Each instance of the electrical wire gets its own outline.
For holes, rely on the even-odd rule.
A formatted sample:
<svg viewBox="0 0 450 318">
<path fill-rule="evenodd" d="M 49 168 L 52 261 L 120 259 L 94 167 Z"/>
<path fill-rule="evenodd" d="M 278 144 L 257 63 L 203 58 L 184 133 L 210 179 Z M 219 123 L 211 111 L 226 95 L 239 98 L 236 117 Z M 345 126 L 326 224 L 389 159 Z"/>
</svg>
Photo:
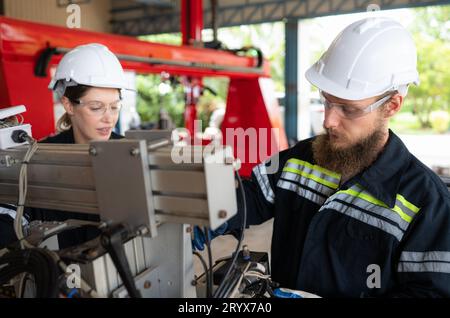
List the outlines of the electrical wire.
<svg viewBox="0 0 450 318">
<path fill-rule="evenodd" d="M 57 296 L 57 291 L 56 284 L 59 273 L 58 267 L 49 253 L 49 251 L 41 248 L 33 248 L 29 249 L 10 251 L 0 259 L 0 285 L 4 284 L 18 275 L 29 274 L 34 278 L 36 289 L 36 297 L 41 298 L 53 298 Z M 24 287 L 22 285 L 19 296 L 21 296 Z M 22 284 L 24 282 L 20 280 Z"/>
<path fill-rule="evenodd" d="M 80 289 L 84 291 L 86 294 L 92 298 L 99 298 L 99 296 L 95 290 L 80 276 L 79 278 L 80 280 Z M 63 272 L 63 273 L 67 273 L 67 266 L 61 259 L 58 254 L 52 251 L 49 251 L 51 256 L 52 256 L 56 263 Z"/>
<path fill-rule="evenodd" d="M 20 125 L 22 125 L 24 121 L 24 118 L 22 114 L 17 114 L 10 117 L 6 118 L 0 120 L 0 129 L 3 128 L 9 128 L 14 127 Z"/>
<path fill-rule="evenodd" d="M 246 272 L 250 266 L 250 263 L 248 263 L 245 268 L 242 275 L 240 275 L 240 277 L 233 290 L 229 295 L 229 298 L 234 298 L 236 293 L 237 293 L 244 277 Z"/>
<path fill-rule="evenodd" d="M 211 243 L 211 239 L 209 235 L 209 229 L 205 227 L 204 230 L 205 237 L 205 241 L 207 248 L 208 259 L 209 265 L 209 273 L 207 281 L 208 286 L 207 290 L 209 293 L 207 292 L 207 298 L 211 298 L 212 297 L 213 283 L 213 269 L 212 258 Z"/>
<path fill-rule="evenodd" d="M 23 220 L 24 206 L 26 198 L 27 192 L 27 172 L 28 164 L 31 158 L 38 148 L 37 141 L 30 137 L 27 134 L 25 138 L 29 145 L 27 152 L 26 152 L 21 164 L 19 176 L 19 198 L 16 212 L 16 216 L 14 220 L 14 229 L 17 237 L 20 242 L 22 248 L 30 248 L 34 246 L 25 240 L 23 232 Z"/>
<path fill-rule="evenodd" d="M 262 279 L 266 279 L 270 278 L 270 275 L 265 275 L 258 272 L 252 271 L 247 271 L 244 276 L 256 277 Z"/>
<path fill-rule="evenodd" d="M 26 273 L 22 274 L 19 280 L 19 285 L 18 292 L 19 298 L 24 298 L 25 294 L 26 287 L 28 282 L 30 281 L 34 283 L 34 279 L 33 278 L 30 274 Z"/>
<path fill-rule="evenodd" d="M 231 273 L 235 266 L 240 249 L 243 241 L 244 235 L 244 231 L 246 226 L 247 218 L 247 208 L 246 201 L 245 192 L 242 181 L 240 176 L 236 171 L 236 178 L 238 179 L 239 187 L 241 192 L 243 209 L 242 218 L 240 237 L 234 253 L 232 261 L 226 273 L 215 292 L 213 295 L 214 298 L 223 298 L 225 294 L 225 285 Z"/>
<path fill-rule="evenodd" d="M 24 205 L 26 200 L 28 180 L 27 177 L 27 172 L 28 164 L 34 154 L 38 149 L 38 145 L 37 141 L 27 134 L 23 138 L 28 142 L 29 146 L 27 151 L 24 156 L 20 169 L 19 178 L 19 198 L 16 212 L 16 216 L 14 220 L 14 229 L 17 237 L 20 242 L 21 248 L 28 248 L 27 252 L 31 250 L 38 250 L 33 248 L 34 246 L 25 239 L 22 226 L 23 222 Z M 98 298 L 98 293 L 94 290 L 80 277 L 81 288 L 89 297 Z M 55 262 L 61 269 L 65 273 L 67 269 L 67 265 L 62 261 L 56 253 L 49 251 L 48 252 Z M 54 283 L 49 282 L 44 285 L 49 286 L 55 285 Z"/>
<path fill-rule="evenodd" d="M 220 297 L 229 297 L 231 296 L 231 292 L 239 283 L 239 282 L 243 275 L 243 273 L 239 267 L 236 267 L 232 273 L 231 277 L 227 281 L 227 282 L 224 287 L 222 294 Z"/>
<path fill-rule="evenodd" d="M 209 274 L 208 267 L 204 259 L 200 253 L 196 251 L 193 251 L 193 254 L 197 256 L 199 259 L 203 267 L 206 280 L 206 295 L 208 295 L 212 292 L 209 289 L 209 285 L 208 281 L 210 280 Z"/>
</svg>

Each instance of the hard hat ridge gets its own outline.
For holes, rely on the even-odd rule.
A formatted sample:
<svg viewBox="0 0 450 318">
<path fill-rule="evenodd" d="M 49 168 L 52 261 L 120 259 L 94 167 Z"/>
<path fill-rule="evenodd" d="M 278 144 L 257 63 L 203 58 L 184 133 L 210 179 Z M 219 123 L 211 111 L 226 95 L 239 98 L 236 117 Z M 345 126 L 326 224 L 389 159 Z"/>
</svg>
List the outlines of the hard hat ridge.
<svg viewBox="0 0 450 318">
<path fill-rule="evenodd" d="M 85 85 L 95 87 L 113 88 L 122 89 L 132 89 L 127 81 L 122 67 L 117 57 L 104 45 L 95 43 L 88 44 L 77 46 L 66 54 L 58 65 L 54 77 L 48 87 L 53 90 L 58 90 L 58 94 L 64 94 L 65 88 L 69 86 L 74 86 L 74 83 L 78 85 Z M 62 81 L 62 85 L 57 83 Z"/>
<path fill-rule="evenodd" d="M 418 72 L 416 68 L 417 62 L 416 48 L 411 35 L 401 24 L 390 18 L 375 18 L 371 17 L 353 23 L 341 31 L 318 61 L 308 69 L 305 75 L 309 82 L 323 91 L 340 98 L 351 100 L 359 100 L 380 95 L 391 90 L 398 90 L 400 94 L 406 95 L 408 85 L 412 83 L 419 84 Z"/>
</svg>

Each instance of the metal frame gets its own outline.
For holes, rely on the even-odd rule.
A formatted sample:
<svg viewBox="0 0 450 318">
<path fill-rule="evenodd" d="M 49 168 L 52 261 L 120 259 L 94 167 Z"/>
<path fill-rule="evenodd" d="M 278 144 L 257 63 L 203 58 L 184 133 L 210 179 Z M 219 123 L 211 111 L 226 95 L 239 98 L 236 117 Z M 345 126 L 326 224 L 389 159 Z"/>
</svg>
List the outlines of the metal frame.
<svg viewBox="0 0 450 318">
<path fill-rule="evenodd" d="M 297 140 L 297 123 L 298 101 L 298 41 L 298 35 L 299 19 L 289 19 L 285 24 L 285 46 L 286 44 L 285 53 L 286 51 L 285 60 L 285 104 L 285 124 L 287 137 L 292 140 Z"/>
<path fill-rule="evenodd" d="M 138 236 L 125 243 L 124 248 L 131 274 L 134 278 L 135 283 L 143 298 L 191 298 L 196 297 L 196 287 L 192 283 L 195 279 L 191 238 L 188 225 L 178 224 L 163 224 L 158 227 L 158 237 L 152 238 Z M 122 282 L 111 258 L 101 247 L 97 239 L 60 252 L 62 258 L 72 263 L 79 264 L 81 276 L 97 293 L 99 297 L 123 298 L 128 297 L 128 293 Z"/>
<path fill-rule="evenodd" d="M 68 5 L 75 4 L 81 5 L 82 4 L 86 4 L 91 2 L 91 0 L 57 0 L 57 6 L 61 8 L 64 8 L 68 6 Z"/>
<path fill-rule="evenodd" d="M 28 177 L 27 206 L 99 214 L 105 226 L 119 223 L 127 227 L 129 232 L 139 235 L 124 243 L 124 251 L 136 286 L 144 297 L 195 297 L 193 256 L 191 245 L 191 228 L 188 224 L 206 226 L 215 229 L 237 214 L 237 205 L 232 152 L 230 147 L 217 146 L 208 153 L 203 147 L 184 145 L 171 145 L 167 131 L 139 131 L 128 133 L 128 139 L 93 142 L 89 145 L 65 144 L 41 144 L 27 165 Z M 110 256 L 98 239 L 61 251 L 61 258 L 80 265 L 82 276 L 100 297 L 126 297 L 128 293 L 124 288 Z M 17 203 L 19 173 L 26 146 L 0 151 L 0 203 Z M 29 239 L 35 243 L 81 222 L 71 223 L 70 221 L 36 224 L 37 230 L 31 227 Z M 183 153 L 183 162 L 174 161 L 173 154 Z M 217 187 L 217 180 L 221 181 L 221 187 Z M 165 138 L 169 143 L 161 143 Z M 86 196 L 79 196 L 82 191 Z"/>
<path fill-rule="evenodd" d="M 152 237 L 156 236 L 156 224 L 162 222 L 201 225 L 215 229 L 237 213 L 237 205 L 235 187 L 233 162 L 231 148 L 218 146 L 209 154 L 201 147 L 168 144 L 159 148 L 152 147 L 152 143 L 146 144 L 150 137 L 137 140 L 94 141 L 91 146 L 71 144 L 64 145 L 52 144 L 41 144 L 28 165 L 28 187 L 26 205 L 30 207 L 87 213 L 100 214 L 102 220 L 108 222 L 125 222 L 134 229 L 139 230 L 145 228 L 146 235 Z M 11 204 L 17 203 L 19 171 L 26 147 L 21 147 L 0 151 L 0 202 Z M 181 154 L 179 162 L 174 162 L 173 154 Z M 215 185 L 217 180 L 221 180 L 221 188 Z M 146 132 L 151 135 L 151 131 Z"/>
<path fill-rule="evenodd" d="M 367 7 L 371 4 L 376 4 L 383 10 L 412 7 L 450 4 L 450 0 L 378 0 L 376 3 L 370 0 L 328 0 L 321 1 L 315 0 L 284 0 L 248 1 L 241 0 L 242 4 L 237 4 L 227 5 L 226 1 L 219 2 L 217 10 L 217 27 L 224 27 L 281 21 L 285 19 L 303 19 L 331 15 L 353 13 L 367 11 Z M 181 12 L 179 8 L 170 13 L 163 13 L 151 15 L 146 15 L 145 11 L 140 15 L 129 18 L 121 19 L 115 16 L 128 8 L 114 9 L 111 11 L 113 14 L 112 24 L 114 33 L 130 35 L 141 35 L 180 32 L 180 18 Z M 210 18 L 212 13 L 210 6 L 205 6 L 203 13 L 206 29 L 211 27 Z"/>
</svg>

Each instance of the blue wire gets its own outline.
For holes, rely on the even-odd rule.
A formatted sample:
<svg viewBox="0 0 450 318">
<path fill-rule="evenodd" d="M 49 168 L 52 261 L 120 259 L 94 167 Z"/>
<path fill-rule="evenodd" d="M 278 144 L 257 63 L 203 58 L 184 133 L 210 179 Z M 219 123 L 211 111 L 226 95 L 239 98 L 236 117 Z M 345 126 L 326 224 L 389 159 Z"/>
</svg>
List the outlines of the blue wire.
<svg viewBox="0 0 450 318">
<path fill-rule="evenodd" d="M 76 294 L 78 294 L 78 290 L 75 288 L 74 288 L 68 293 L 67 297 L 70 298 L 74 298 L 72 297 Z"/>
</svg>

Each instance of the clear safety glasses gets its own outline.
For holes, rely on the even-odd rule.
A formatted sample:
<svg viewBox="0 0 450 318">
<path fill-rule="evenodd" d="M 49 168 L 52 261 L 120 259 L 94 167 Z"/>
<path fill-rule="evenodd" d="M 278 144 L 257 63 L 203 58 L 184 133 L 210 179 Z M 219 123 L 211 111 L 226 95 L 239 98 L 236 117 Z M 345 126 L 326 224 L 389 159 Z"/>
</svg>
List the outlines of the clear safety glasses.
<svg viewBox="0 0 450 318">
<path fill-rule="evenodd" d="M 98 117 L 99 117 L 103 116 L 106 112 L 108 108 L 110 109 L 110 113 L 113 115 L 118 115 L 122 107 L 122 101 L 120 100 L 113 102 L 109 104 L 108 105 L 100 101 L 94 101 L 96 100 L 91 101 L 71 100 L 72 103 L 82 106 L 85 106 L 88 113 L 93 116 Z"/>
<path fill-rule="evenodd" d="M 339 103 L 333 103 L 328 101 L 321 90 L 320 92 L 320 98 L 322 102 L 326 109 L 331 110 L 329 109 L 334 108 L 337 114 L 341 117 L 347 119 L 355 119 L 363 116 L 375 110 L 384 104 L 392 97 L 393 93 L 391 92 L 377 101 L 370 105 L 362 109 L 357 107 Z"/>
</svg>

